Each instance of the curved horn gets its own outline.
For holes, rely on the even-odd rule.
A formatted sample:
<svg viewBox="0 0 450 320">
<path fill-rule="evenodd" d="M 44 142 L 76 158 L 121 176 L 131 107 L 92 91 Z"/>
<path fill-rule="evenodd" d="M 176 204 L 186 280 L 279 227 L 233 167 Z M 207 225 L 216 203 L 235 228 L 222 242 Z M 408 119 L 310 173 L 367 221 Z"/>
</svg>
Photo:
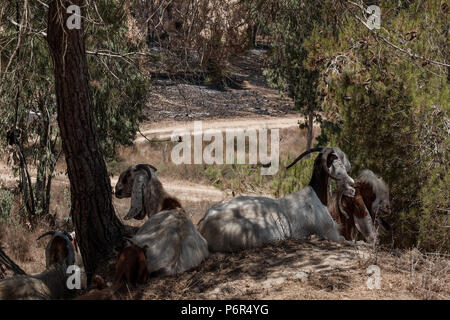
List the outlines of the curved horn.
<svg viewBox="0 0 450 320">
<path fill-rule="evenodd" d="M 305 156 L 313 152 L 319 152 L 324 148 L 320 147 L 317 147 L 313 148 L 308 151 L 306 151 L 299 155 L 291 164 L 286 167 L 286 169 L 288 169 L 294 165 L 301 159 Z"/>
<path fill-rule="evenodd" d="M 57 232 L 59 231 L 51 230 L 39 236 L 36 240 L 39 240 L 44 237 L 48 235 L 54 236 L 53 235 Z M 67 236 L 67 237 L 71 242 L 73 239 L 73 237 L 66 231 L 62 231 L 63 234 Z"/>
<path fill-rule="evenodd" d="M 53 235 L 58 231 L 52 230 L 50 231 L 49 231 L 39 236 L 36 240 L 39 240 L 44 237 L 48 235 L 54 236 Z"/>
</svg>

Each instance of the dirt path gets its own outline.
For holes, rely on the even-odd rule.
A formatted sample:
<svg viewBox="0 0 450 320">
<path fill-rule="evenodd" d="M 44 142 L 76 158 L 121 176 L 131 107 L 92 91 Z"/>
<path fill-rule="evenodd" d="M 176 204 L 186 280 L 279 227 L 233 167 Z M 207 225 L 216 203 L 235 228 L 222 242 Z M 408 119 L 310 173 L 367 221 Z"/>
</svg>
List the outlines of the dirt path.
<svg viewBox="0 0 450 320">
<path fill-rule="evenodd" d="M 259 117 L 228 119 L 205 120 L 201 122 L 203 130 L 213 129 L 224 131 L 227 129 L 273 129 L 277 128 L 280 129 L 298 127 L 299 116 L 290 116 L 286 117 Z M 161 178 L 162 183 L 168 192 L 177 196 L 180 200 L 194 202 L 204 201 L 206 199 L 214 202 L 218 202 L 230 197 L 228 194 L 212 186 L 205 185 L 181 180 L 177 180 L 166 178 Z M 169 121 L 155 124 L 150 128 L 150 125 L 145 125 L 141 128 L 141 132 L 149 139 L 155 138 L 162 139 L 170 138 L 172 133 L 176 130 L 186 130 L 192 132 L 194 128 L 194 121 Z M 0 182 L 6 184 L 17 180 L 10 167 L 4 164 L 0 164 Z M 60 174 L 53 178 L 53 183 L 57 185 L 69 185 L 68 177 L 64 174 Z M 146 137 L 138 136 L 134 144 L 141 144 L 147 142 Z M 33 183 L 36 179 L 36 170 L 30 169 Z M 117 183 L 118 175 L 111 178 L 112 187 Z"/>
<path fill-rule="evenodd" d="M 207 200 L 214 202 L 219 202 L 230 196 L 228 194 L 214 187 L 181 180 L 176 180 L 162 177 L 160 179 L 165 188 L 169 193 L 174 195 L 183 201 L 196 202 Z M 17 178 L 13 174 L 10 168 L 4 165 L 0 165 L 0 184 L 7 184 L 11 182 L 15 182 Z M 67 175 L 60 175 L 53 178 L 52 183 L 56 185 L 62 185 L 67 186 L 70 184 Z M 111 177 L 111 184 L 114 188 L 118 179 L 118 175 Z M 34 172 L 30 172 L 32 181 L 35 182 L 36 180 Z"/>
<path fill-rule="evenodd" d="M 224 131 L 227 129 L 283 129 L 287 128 L 298 127 L 298 121 L 300 120 L 300 116 L 296 115 L 297 116 L 277 117 L 259 117 L 237 118 L 225 119 L 205 120 L 201 121 L 203 131 L 210 129 Z M 185 130 L 191 133 L 194 131 L 194 121 L 167 121 L 153 124 L 147 124 L 141 127 L 141 132 L 149 139 L 155 138 L 162 139 L 170 138 L 173 132 L 177 130 Z M 146 137 L 138 136 L 134 143 L 141 143 L 146 141 Z"/>
<path fill-rule="evenodd" d="M 185 201 L 194 202 L 198 202 L 207 200 L 209 201 L 218 202 L 224 200 L 228 195 L 224 192 L 214 187 L 196 183 L 189 182 L 184 180 L 176 180 L 163 177 L 159 179 L 163 185 L 165 190 L 170 194 L 175 196 L 181 200 Z M 111 177 L 111 183 L 114 187 L 117 182 L 119 176 Z"/>
</svg>

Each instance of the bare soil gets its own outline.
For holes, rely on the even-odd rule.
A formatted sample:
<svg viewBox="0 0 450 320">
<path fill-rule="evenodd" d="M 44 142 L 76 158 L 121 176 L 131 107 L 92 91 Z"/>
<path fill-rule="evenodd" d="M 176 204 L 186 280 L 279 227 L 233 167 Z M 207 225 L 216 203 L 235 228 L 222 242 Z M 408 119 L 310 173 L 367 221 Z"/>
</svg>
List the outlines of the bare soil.
<svg viewBox="0 0 450 320">
<path fill-rule="evenodd" d="M 278 91 L 269 87 L 261 73 L 264 66 L 265 50 L 250 50 L 246 55 L 235 58 L 229 68 L 231 72 L 230 76 L 234 83 L 233 88 L 226 88 L 222 90 L 217 90 L 204 85 L 177 79 L 154 79 L 153 86 L 150 93 L 148 107 L 144 110 L 143 123 L 150 122 L 150 123 L 164 121 L 171 119 L 176 121 L 217 119 L 262 116 L 282 116 L 296 113 L 292 101 L 286 97 L 280 97 Z"/>
<path fill-rule="evenodd" d="M 228 254 L 214 253 L 199 268 L 177 276 L 153 278 L 149 283 L 129 292 L 128 299 L 303 299 L 450 299 L 449 273 L 448 269 L 450 265 L 448 260 L 436 263 L 426 260 L 415 250 L 400 254 L 385 252 L 374 253 L 372 249 L 364 244 L 352 246 L 338 244 L 313 238 L 305 241 L 292 240 L 270 244 L 264 247 Z M 380 268 L 381 280 L 379 289 L 370 289 L 367 284 L 370 274 L 366 274 L 369 265 L 376 265 Z M 410 265 L 422 261 L 422 267 L 412 270 Z M 427 283 L 424 279 L 434 279 Z"/>
</svg>

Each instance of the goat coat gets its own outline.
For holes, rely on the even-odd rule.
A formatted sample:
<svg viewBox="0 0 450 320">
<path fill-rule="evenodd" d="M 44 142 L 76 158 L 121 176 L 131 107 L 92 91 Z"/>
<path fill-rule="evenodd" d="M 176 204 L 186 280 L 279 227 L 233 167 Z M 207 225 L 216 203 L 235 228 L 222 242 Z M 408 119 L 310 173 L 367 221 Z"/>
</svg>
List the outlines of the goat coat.
<svg viewBox="0 0 450 320">
<path fill-rule="evenodd" d="M 266 243 L 289 238 L 301 239 L 306 238 L 313 234 L 316 234 L 330 240 L 337 241 L 344 241 L 343 237 L 339 235 L 337 225 L 330 215 L 326 206 L 321 202 L 313 188 L 308 185 L 302 189 L 279 199 L 243 196 L 235 198 L 228 202 L 216 205 L 210 208 L 198 225 L 200 233 L 205 237 L 208 242 L 210 251 L 217 251 L 228 252 L 261 246 Z"/>
<path fill-rule="evenodd" d="M 145 250 L 147 264 L 147 268 L 150 274 L 154 272 L 164 275 L 175 275 L 198 266 L 201 262 L 207 258 L 209 254 L 207 242 L 200 234 L 182 208 L 178 208 L 171 210 L 165 210 L 151 216 L 131 239 L 131 242 Z"/>
<path fill-rule="evenodd" d="M 65 271 L 66 271 L 65 265 L 63 266 L 58 264 L 52 266 L 47 270 L 42 273 L 33 275 L 20 275 L 0 281 L 0 300 L 17 300 L 21 299 L 26 300 L 47 300 L 60 299 L 66 296 L 68 291 L 65 287 L 66 281 Z"/>
<path fill-rule="evenodd" d="M 52 237 L 47 245 L 45 249 L 47 269 L 39 274 L 29 275 L 20 275 L 0 281 L 0 300 L 16 300 L 20 299 L 27 300 L 35 300 L 62 299 L 72 296 L 73 292 L 67 286 L 67 280 L 69 276 L 66 269 L 74 264 L 74 249 L 72 243 L 65 233 L 57 231 L 44 233 L 40 238 L 51 233 Z"/>
</svg>

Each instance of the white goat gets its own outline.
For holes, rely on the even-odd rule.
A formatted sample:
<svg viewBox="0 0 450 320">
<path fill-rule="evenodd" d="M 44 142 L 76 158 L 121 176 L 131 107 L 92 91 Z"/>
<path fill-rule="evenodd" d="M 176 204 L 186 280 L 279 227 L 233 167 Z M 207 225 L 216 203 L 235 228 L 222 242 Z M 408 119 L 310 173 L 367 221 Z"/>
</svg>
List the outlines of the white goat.
<svg viewBox="0 0 450 320">
<path fill-rule="evenodd" d="M 182 208 L 178 200 L 167 194 L 156 176 L 156 168 L 146 164 L 138 164 L 130 167 L 120 175 L 118 182 L 115 188 L 115 195 L 119 198 L 131 197 L 131 207 L 125 219 L 143 219 L 147 214 L 149 218 L 129 241 L 145 250 L 148 271 L 150 274 L 155 272 L 165 275 L 172 275 L 181 273 L 197 266 L 209 256 L 207 243 L 197 230 Z"/>
<path fill-rule="evenodd" d="M 198 226 L 200 232 L 208 242 L 210 251 L 219 251 L 230 252 L 259 246 L 273 241 L 291 238 L 308 238 L 312 233 L 333 241 L 344 241 L 338 230 L 338 226 L 329 214 L 327 207 L 328 196 L 327 189 L 329 177 L 339 181 L 346 187 L 346 193 L 350 196 L 354 196 L 353 180 L 347 173 L 350 169 L 350 164 L 345 155 L 339 148 L 326 147 L 326 148 L 315 148 L 300 155 L 288 168 L 292 166 L 303 157 L 311 152 L 321 151 L 315 160 L 313 174 L 308 186 L 281 199 L 274 199 L 263 197 L 254 197 L 242 196 L 225 203 L 215 205 L 208 210 Z"/>
<path fill-rule="evenodd" d="M 0 300 L 40 300 L 69 298 L 73 292 L 67 288 L 67 278 L 71 275 L 67 273 L 67 268 L 75 263 L 74 249 L 72 243 L 66 234 L 61 232 L 54 232 L 46 248 L 46 259 L 47 269 L 41 273 L 33 275 L 19 275 L 0 281 Z"/>
</svg>

